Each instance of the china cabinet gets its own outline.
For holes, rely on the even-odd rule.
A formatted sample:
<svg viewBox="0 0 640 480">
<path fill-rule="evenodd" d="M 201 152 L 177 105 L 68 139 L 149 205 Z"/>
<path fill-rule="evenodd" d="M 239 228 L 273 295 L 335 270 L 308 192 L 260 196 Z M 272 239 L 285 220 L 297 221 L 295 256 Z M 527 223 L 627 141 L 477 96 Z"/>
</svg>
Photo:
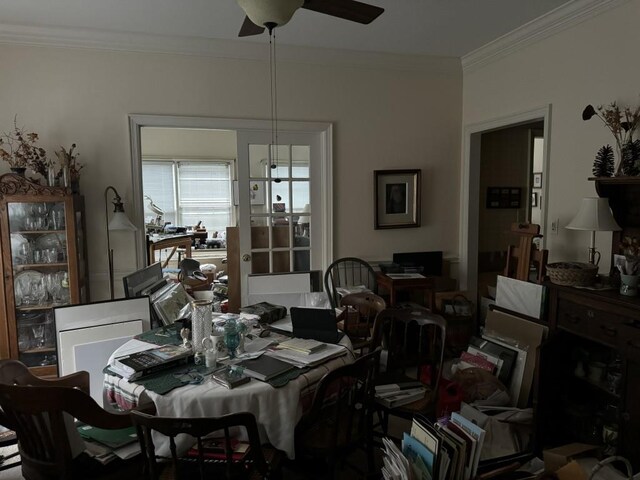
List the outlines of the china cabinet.
<svg viewBox="0 0 640 480">
<path fill-rule="evenodd" d="M 3 271 L 0 305 L 4 320 L 0 322 L 0 358 L 17 358 L 31 368 L 34 374 L 41 376 L 56 376 L 57 356 L 53 308 L 62 305 L 86 303 L 89 295 L 88 291 L 84 210 L 83 197 L 73 194 L 68 188 L 43 186 L 17 174 L 0 175 L 0 267 Z"/>
</svg>

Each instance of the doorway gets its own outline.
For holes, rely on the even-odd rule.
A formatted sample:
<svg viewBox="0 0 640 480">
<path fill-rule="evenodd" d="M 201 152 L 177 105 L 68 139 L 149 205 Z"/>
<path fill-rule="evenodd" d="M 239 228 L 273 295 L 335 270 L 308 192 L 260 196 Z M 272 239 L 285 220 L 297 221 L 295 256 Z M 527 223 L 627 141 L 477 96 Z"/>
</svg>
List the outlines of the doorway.
<svg viewBox="0 0 640 480">
<path fill-rule="evenodd" d="M 305 122 L 279 122 L 279 151 L 281 160 L 273 171 L 269 152 L 270 122 L 249 120 L 139 115 L 131 115 L 130 120 L 132 155 L 132 169 L 135 215 L 139 228 L 137 236 L 137 257 L 138 269 L 147 264 L 146 231 L 143 227 L 149 220 L 148 198 L 144 199 L 145 191 L 150 191 L 150 182 L 145 181 L 145 172 L 150 173 L 154 165 L 172 172 L 166 185 L 155 193 L 159 198 L 164 190 L 172 191 L 166 207 L 177 222 L 194 221 L 204 215 L 220 234 L 223 226 L 219 221 L 239 227 L 241 235 L 238 256 L 251 258 L 251 253 L 259 253 L 258 258 L 270 260 L 260 266 L 260 274 L 283 270 L 284 256 L 292 260 L 285 265 L 288 271 L 295 271 L 303 262 L 307 269 L 325 269 L 332 257 L 332 211 L 331 124 Z M 183 153 L 176 158 L 161 158 L 161 154 L 143 156 L 144 132 L 158 134 L 157 129 L 180 131 L 183 137 L 193 135 L 234 138 L 236 148 L 229 152 L 187 155 Z M 247 239 L 251 238 L 251 224 L 261 220 L 267 228 L 285 226 L 290 240 L 287 245 L 268 243 L 263 251 L 257 252 Z M 207 191 L 216 190 L 216 198 L 200 198 L 198 189 L 202 187 Z M 246 284 L 245 276 L 255 272 L 250 268 L 243 268 L 239 285 Z M 306 148 L 306 170 L 299 161 L 300 150 Z M 303 247 L 294 242 L 297 235 L 310 240 Z M 261 169 L 258 176 L 256 168 L 250 169 L 250 159 Z M 257 152 L 252 159 L 248 158 L 249 151 Z M 262 185 L 263 191 L 256 191 L 253 186 Z M 184 148 L 194 148 L 188 141 Z M 289 163 L 284 161 L 289 153 Z M 282 206 L 284 211 L 276 211 Z"/>
<path fill-rule="evenodd" d="M 502 227 L 487 224 L 487 216 L 501 210 L 511 210 L 509 214 L 499 213 L 495 215 L 505 220 L 519 222 L 531 221 L 534 216 L 540 220 L 541 231 L 547 232 L 547 191 L 549 166 L 551 105 L 536 109 L 472 125 L 465 127 L 461 196 L 461 226 L 460 237 L 461 245 L 460 280 L 461 288 L 467 291 L 472 298 L 479 298 L 479 273 L 480 251 L 487 251 L 491 246 L 480 245 L 481 232 L 483 228 L 488 237 L 497 236 L 498 243 L 508 240 L 507 235 L 502 233 Z M 524 148 L 523 165 L 517 178 L 507 176 L 503 177 L 499 166 L 489 167 L 483 165 L 483 139 L 487 150 L 487 144 L 493 140 L 496 145 L 493 149 L 497 151 L 502 149 L 508 151 L 511 147 L 500 146 L 498 140 L 502 136 L 509 138 L 508 129 L 516 129 L 523 128 Z M 537 207 L 533 206 L 533 193 L 537 193 Z M 540 248 L 545 248 L 545 237 L 540 242 Z M 489 190 L 489 187 L 506 187 L 496 190 Z M 487 208 L 488 202 L 493 203 L 494 208 Z M 541 168 L 542 172 L 534 172 L 534 168 Z M 534 190 L 534 176 L 538 185 Z M 509 162 L 508 156 L 503 162 Z"/>
</svg>

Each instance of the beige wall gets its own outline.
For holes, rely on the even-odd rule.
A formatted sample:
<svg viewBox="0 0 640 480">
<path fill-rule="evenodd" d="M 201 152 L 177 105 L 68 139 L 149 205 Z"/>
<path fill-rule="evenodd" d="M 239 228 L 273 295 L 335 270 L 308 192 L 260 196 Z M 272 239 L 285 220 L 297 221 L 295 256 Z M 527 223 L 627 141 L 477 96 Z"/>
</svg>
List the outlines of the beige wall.
<svg viewBox="0 0 640 480">
<path fill-rule="evenodd" d="M 614 101 L 634 105 L 638 104 L 640 65 L 637 61 L 640 33 L 637 24 L 640 13 L 640 0 L 632 0 L 614 9 L 551 37 L 517 51 L 482 68 L 464 73 L 463 102 L 463 125 L 469 125 L 535 109 L 551 103 L 550 170 L 544 174 L 549 177 L 548 224 L 559 218 L 560 228 L 558 233 L 549 232 L 547 238 L 551 261 L 566 260 L 586 261 L 589 236 L 588 232 L 572 231 L 564 228 L 576 212 L 582 197 L 596 195 L 593 182 L 588 181 L 596 151 L 604 144 L 613 142 L 613 137 L 597 118 L 585 123 L 581 118 L 581 112 L 587 104 L 604 104 Z M 596 239 L 597 247 L 602 251 L 601 272 L 608 272 L 611 241 L 611 233 L 598 233 Z"/>
<path fill-rule="evenodd" d="M 457 59 L 432 60 L 429 67 L 409 69 L 322 63 L 314 64 L 311 53 L 303 63 L 279 63 L 279 117 L 285 120 L 334 122 L 334 164 L 335 228 L 334 251 L 336 256 L 354 255 L 372 259 L 389 259 L 393 251 L 440 250 L 457 255 L 458 236 L 460 131 L 461 119 L 461 71 Z M 106 243 L 104 231 L 104 190 L 107 185 L 115 186 L 130 209 L 132 192 L 128 124 L 128 113 L 188 115 L 239 118 L 269 118 L 268 62 L 192 56 L 0 45 L 0 104 L 0 131 L 11 128 L 14 113 L 19 115 L 19 122 L 40 133 L 43 146 L 49 150 L 76 142 L 85 166 L 80 187 L 86 198 L 91 280 L 93 300 L 106 297 Z M 422 227 L 418 229 L 373 231 L 373 169 L 422 168 L 424 181 Z M 111 245 L 115 248 L 116 287 L 120 290 L 119 276 L 132 271 L 135 260 L 131 233 L 114 232 Z"/>
</svg>

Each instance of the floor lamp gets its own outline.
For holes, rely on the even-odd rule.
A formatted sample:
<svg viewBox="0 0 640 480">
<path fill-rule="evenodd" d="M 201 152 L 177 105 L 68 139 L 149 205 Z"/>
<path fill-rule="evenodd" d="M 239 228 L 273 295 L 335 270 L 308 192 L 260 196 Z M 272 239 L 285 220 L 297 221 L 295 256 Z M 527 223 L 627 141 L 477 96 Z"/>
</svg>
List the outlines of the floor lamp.
<svg viewBox="0 0 640 480">
<path fill-rule="evenodd" d="M 115 188 L 109 185 L 105 190 L 105 211 L 108 257 L 109 277 L 110 297 L 113 301 L 114 297 L 114 279 L 113 256 L 113 250 L 110 245 L 110 231 L 120 230 L 131 231 L 136 231 L 137 229 L 131 222 L 125 213 L 123 204 L 120 196 Z M 110 221 L 109 219 L 108 210 L 108 196 L 109 190 L 112 190 L 114 196 L 112 202 L 114 206 L 113 215 Z"/>
<path fill-rule="evenodd" d="M 582 199 L 579 211 L 570 223 L 565 227 L 569 229 L 590 231 L 591 235 L 589 253 L 589 263 L 598 265 L 600 258 L 600 254 L 595 247 L 595 232 L 600 231 L 617 231 L 622 229 L 615 220 L 611 211 L 607 198 L 593 197 L 586 197 Z"/>
</svg>

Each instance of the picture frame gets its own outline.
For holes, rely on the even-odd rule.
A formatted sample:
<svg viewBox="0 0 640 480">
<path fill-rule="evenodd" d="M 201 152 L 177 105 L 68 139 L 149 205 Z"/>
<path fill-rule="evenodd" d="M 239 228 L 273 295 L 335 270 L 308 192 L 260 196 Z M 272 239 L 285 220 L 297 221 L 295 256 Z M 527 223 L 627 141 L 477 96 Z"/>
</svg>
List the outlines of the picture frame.
<svg viewBox="0 0 640 480">
<path fill-rule="evenodd" d="M 542 180 L 543 176 L 542 172 L 534 172 L 533 175 L 533 188 L 542 188 Z"/>
<path fill-rule="evenodd" d="M 403 169 L 399 170 L 374 170 L 374 229 L 412 228 L 419 227 L 421 222 L 421 169 Z"/>
<path fill-rule="evenodd" d="M 250 201 L 250 205 L 264 205 L 266 197 L 265 190 L 265 181 L 260 180 L 258 181 L 250 181 L 250 194 L 251 192 Z M 239 206 L 239 189 L 238 180 L 233 180 L 233 196 L 234 206 Z"/>
<path fill-rule="evenodd" d="M 538 193 L 536 192 L 532 192 L 531 197 L 531 207 L 537 207 L 538 205 Z"/>
<path fill-rule="evenodd" d="M 498 186 L 494 187 L 488 187 L 486 197 L 486 209 L 517 209 L 521 207 L 521 203 L 522 189 L 519 187 Z"/>
</svg>

